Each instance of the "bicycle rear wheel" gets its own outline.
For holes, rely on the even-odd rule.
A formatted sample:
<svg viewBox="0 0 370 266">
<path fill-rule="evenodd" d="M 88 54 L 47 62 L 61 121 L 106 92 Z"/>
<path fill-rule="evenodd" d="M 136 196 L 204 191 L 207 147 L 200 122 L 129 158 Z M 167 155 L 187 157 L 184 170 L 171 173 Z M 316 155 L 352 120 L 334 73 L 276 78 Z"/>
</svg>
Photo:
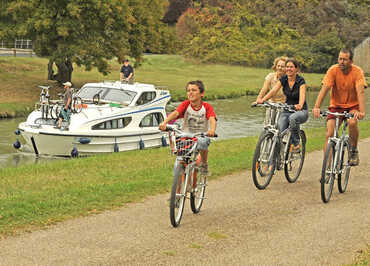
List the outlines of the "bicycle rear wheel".
<svg viewBox="0 0 370 266">
<path fill-rule="evenodd" d="M 330 199 L 332 193 L 335 177 L 335 167 L 334 163 L 335 157 L 335 143 L 333 142 L 329 142 L 324 156 L 322 169 L 321 180 L 320 179 L 321 185 L 321 196 L 322 200 L 324 203 L 328 203 Z"/>
<path fill-rule="evenodd" d="M 301 129 L 299 133 L 300 139 L 300 150 L 296 152 L 292 152 L 292 146 L 291 139 L 290 137 L 288 152 L 286 153 L 284 167 L 285 176 L 287 180 L 289 183 L 293 183 L 297 180 L 300 175 L 301 171 L 302 170 L 305 158 L 305 151 L 306 139 L 305 132 Z"/>
<path fill-rule="evenodd" d="M 197 170 L 193 169 L 192 174 L 194 179 L 192 180 L 196 180 L 196 186 L 192 191 L 190 195 L 190 198 L 191 208 L 194 214 L 199 213 L 200 210 L 202 206 L 205 194 L 206 184 L 206 176 L 204 175 L 199 174 Z"/>
<path fill-rule="evenodd" d="M 186 195 L 186 177 L 184 171 L 184 167 L 181 163 L 176 163 L 174 170 L 174 177 L 173 182 L 170 199 L 170 216 L 171 224 L 175 227 L 179 226 L 182 217 L 184 206 Z"/>
<path fill-rule="evenodd" d="M 341 153 L 340 170 L 339 168 L 340 173 L 338 175 L 338 189 L 340 193 L 344 193 L 346 190 L 348 184 L 350 173 L 350 166 L 349 162 L 350 146 L 348 142 L 345 142 L 343 146 L 342 155 Z"/>
<path fill-rule="evenodd" d="M 274 154 L 272 159 L 270 159 L 270 154 L 275 152 L 276 149 L 272 150 L 273 142 L 273 134 L 269 132 L 264 132 L 261 136 L 256 146 L 256 147 L 253 159 L 252 172 L 253 181 L 256 187 L 261 190 L 266 188 L 269 184 L 272 178 L 275 169 L 276 163 L 276 158 L 275 154 Z"/>
</svg>

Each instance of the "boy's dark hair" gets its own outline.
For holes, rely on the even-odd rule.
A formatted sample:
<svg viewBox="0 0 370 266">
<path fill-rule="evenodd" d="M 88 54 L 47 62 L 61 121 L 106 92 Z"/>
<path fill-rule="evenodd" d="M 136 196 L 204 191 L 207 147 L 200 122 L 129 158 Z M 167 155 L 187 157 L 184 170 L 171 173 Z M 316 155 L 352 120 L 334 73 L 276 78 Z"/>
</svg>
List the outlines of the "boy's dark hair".
<svg viewBox="0 0 370 266">
<path fill-rule="evenodd" d="M 352 49 L 348 48 L 342 48 L 340 51 L 340 52 L 345 53 L 349 53 L 350 57 L 349 56 L 350 60 L 353 60 L 353 56 L 354 56 Z"/>
<path fill-rule="evenodd" d="M 193 81 L 189 81 L 186 86 L 187 89 L 188 85 L 196 85 L 199 89 L 201 94 L 202 93 L 203 93 L 205 89 L 203 82 L 200 80 L 197 80 Z"/>
</svg>

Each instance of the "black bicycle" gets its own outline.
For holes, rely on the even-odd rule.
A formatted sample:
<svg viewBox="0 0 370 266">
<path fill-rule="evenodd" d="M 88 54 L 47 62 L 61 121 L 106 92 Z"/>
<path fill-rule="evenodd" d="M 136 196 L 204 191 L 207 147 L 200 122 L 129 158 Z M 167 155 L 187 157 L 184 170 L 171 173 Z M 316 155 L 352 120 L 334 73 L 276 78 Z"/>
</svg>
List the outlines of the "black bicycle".
<svg viewBox="0 0 370 266">
<path fill-rule="evenodd" d="M 259 106 L 264 107 L 269 109 L 267 121 L 257 143 L 253 159 L 252 172 L 253 182 L 258 189 L 265 189 L 269 184 L 276 170 L 280 170 L 284 168 L 285 177 L 289 183 L 294 183 L 300 175 L 303 165 L 305 157 L 306 136 L 303 130 L 299 130 L 300 144 L 299 142 L 300 149 L 297 151 L 293 150 L 294 146 L 292 142 L 291 133 L 290 129 L 288 128 L 281 132 L 280 131 L 277 125 L 280 115 L 283 111 L 296 112 L 293 106 L 285 104 L 279 103 L 266 102 L 262 104 L 254 104 L 253 107 Z"/>
<path fill-rule="evenodd" d="M 334 136 L 329 138 L 323 161 L 320 183 L 321 183 L 321 198 L 324 203 L 328 203 L 332 194 L 334 183 L 336 176 L 338 180 L 338 189 L 340 193 L 344 193 L 347 188 L 350 175 L 350 170 L 351 166 L 349 161 L 351 148 L 349 140 L 349 136 L 346 131 L 348 124 L 347 120 L 353 117 L 353 114 L 346 112 L 342 113 L 326 111 L 320 113 L 324 118 L 330 114 L 336 117 Z M 339 138 L 339 128 L 342 120 L 343 122 L 342 133 Z"/>
</svg>

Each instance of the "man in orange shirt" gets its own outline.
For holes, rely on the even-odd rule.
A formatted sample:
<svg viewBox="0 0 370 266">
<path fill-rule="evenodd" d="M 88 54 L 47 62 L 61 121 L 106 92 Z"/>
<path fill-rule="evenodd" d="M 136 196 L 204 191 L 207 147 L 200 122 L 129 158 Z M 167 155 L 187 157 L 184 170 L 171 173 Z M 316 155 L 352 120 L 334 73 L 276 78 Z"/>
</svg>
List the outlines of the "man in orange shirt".
<svg viewBox="0 0 370 266">
<path fill-rule="evenodd" d="M 350 157 L 350 163 L 353 167 L 359 164 L 359 159 L 357 147 L 359 132 L 357 121 L 359 119 L 363 119 L 365 115 L 365 101 L 364 88 L 367 87 L 364 75 L 361 68 L 352 64 L 353 54 L 351 50 L 347 49 L 342 49 L 339 54 L 338 59 L 338 64 L 331 66 L 324 77 L 321 90 L 316 100 L 313 110 L 312 110 L 314 117 L 318 118 L 320 115 L 320 107 L 328 91 L 331 89 L 329 111 L 334 112 L 342 112 L 347 111 L 354 114 L 354 118 L 348 120 L 350 141 L 352 149 Z M 329 115 L 327 120 L 326 141 L 324 147 L 324 153 L 326 149 L 329 137 L 333 136 L 335 125 L 335 118 L 336 117 Z"/>
</svg>

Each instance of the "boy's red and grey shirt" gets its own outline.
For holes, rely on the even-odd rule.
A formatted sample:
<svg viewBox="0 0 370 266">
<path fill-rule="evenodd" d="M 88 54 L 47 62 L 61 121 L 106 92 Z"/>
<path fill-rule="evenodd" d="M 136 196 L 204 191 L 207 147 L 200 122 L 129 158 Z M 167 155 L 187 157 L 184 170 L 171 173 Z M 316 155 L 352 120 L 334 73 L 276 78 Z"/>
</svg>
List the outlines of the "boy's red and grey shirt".
<svg viewBox="0 0 370 266">
<path fill-rule="evenodd" d="M 208 131 L 208 121 L 210 117 L 216 117 L 213 107 L 208 103 L 202 101 L 201 107 L 196 109 L 191 104 L 189 100 L 186 100 L 179 105 L 176 110 L 177 110 L 179 114 L 179 118 L 184 118 L 183 126 L 182 127 L 184 131 L 194 133 L 200 132 L 204 132 Z"/>
</svg>

